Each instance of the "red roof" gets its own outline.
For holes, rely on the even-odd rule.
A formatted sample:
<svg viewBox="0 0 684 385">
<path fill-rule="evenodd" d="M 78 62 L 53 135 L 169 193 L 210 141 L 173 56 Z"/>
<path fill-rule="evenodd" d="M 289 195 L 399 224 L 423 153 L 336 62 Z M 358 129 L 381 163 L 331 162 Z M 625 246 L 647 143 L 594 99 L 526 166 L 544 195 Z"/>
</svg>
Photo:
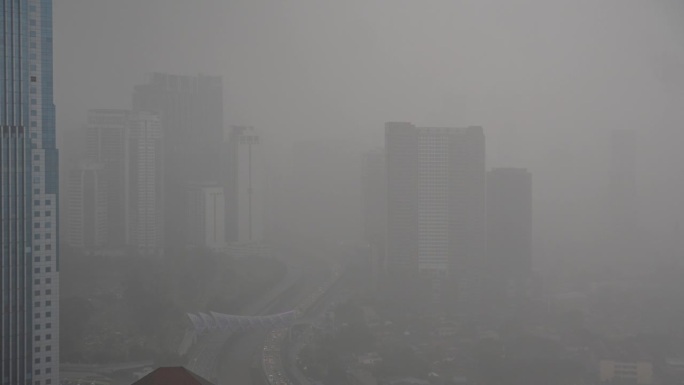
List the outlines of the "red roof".
<svg viewBox="0 0 684 385">
<path fill-rule="evenodd" d="M 138 381 L 131 385 L 214 385 L 209 381 L 182 367 L 163 367 L 155 370 Z"/>
</svg>

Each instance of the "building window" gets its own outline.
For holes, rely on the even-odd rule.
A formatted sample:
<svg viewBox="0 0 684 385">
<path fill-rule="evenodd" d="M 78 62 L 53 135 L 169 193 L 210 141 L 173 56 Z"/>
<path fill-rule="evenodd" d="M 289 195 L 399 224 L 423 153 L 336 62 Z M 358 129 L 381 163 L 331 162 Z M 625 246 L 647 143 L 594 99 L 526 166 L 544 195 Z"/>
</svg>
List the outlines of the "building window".
<svg viewBox="0 0 684 385">
<path fill-rule="evenodd" d="M 51 351 L 51 345 L 47 345 L 45 348 L 45 349 L 47 352 Z"/>
<path fill-rule="evenodd" d="M 50 305 L 51 307 L 51 302 L 52 301 L 49 300 L 45 301 L 45 305 L 49 307 Z"/>
<path fill-rule="evenodd" d="M 45 337 L 46 340 L 51 340 L 51 334 L 46 334 Z"/>
<path fill-rule="evenodd" d="M 51 215 L 51 210 L 50 212 L 49 210 L 45 212 L 45 216 L 48 217 L 52 216 Z"/>
</svg>

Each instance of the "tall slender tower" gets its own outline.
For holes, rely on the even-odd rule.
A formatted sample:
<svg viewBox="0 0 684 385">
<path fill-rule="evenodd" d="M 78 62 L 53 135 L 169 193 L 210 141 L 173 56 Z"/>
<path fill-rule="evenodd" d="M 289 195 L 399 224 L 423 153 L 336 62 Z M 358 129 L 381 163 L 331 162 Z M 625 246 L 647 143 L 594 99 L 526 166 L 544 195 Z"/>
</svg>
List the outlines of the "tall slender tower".
<svg viewBox="0 0 684 385">
<path fill-rule="evenodd" d="M 56 148 L 55 111 L 53 102 L 52 47 L 52 0 L 1 0 L 0 5 L 0 27 L 2 31 L 0 91 L 0 256 L 1 260 L 0 285 L 2 292 L 0 299 L 0 385 L 26 384 L 58 384 L 59 355 L 58 294 L 58 153 Z"/>
</svg>

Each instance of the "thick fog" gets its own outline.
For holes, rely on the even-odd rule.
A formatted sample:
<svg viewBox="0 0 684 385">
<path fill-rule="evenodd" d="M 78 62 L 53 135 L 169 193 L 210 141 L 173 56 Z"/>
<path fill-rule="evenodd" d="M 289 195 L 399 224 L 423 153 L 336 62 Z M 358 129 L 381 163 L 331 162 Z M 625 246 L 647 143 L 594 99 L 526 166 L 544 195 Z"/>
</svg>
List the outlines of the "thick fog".
<svg viewBox="0 0 684 385">
<path fill-rule="evenodd" d="M 55 85 L 60 137 L 65 159 L 73 147 L 68 140 L 70 131 L 82 128 L 88 108 L 129 108 L 131 90 L 150 72 L 223 75 L 226 124 L 249 124 L 260 128 L 268 138 L 274 173 L 281 175 L 291 171 L 278 169 L 294 163 L 292 145 L 303 141 L 356 143 L 349 148 L 352 153 L 382 145 L 382 128 L 384 121 L 410 121 L 425 126 L 452 126 L 481 125 L 486 129 L 488 166 L 526 167 L 534 174 L 535 254 L 536 261 L 592 261 L 601 252 L 608 186 L 610 130 L 631 129 L 638 131 L 638 201 L 642 229 L 650 250 L 648 258 L 670 253 L 677 237 L 674 225 L 684 217 L 676 202 L 684 189 L 684 177 L 679 173 L 684 72 L 684 8 L 676 1 L 401 1 L 220 1 L 120 0 L 114 1 L 63 0 L 55 3 Z M 350 186 L 345 199 L 359 199 L 357 186 Z"/>
</svg>

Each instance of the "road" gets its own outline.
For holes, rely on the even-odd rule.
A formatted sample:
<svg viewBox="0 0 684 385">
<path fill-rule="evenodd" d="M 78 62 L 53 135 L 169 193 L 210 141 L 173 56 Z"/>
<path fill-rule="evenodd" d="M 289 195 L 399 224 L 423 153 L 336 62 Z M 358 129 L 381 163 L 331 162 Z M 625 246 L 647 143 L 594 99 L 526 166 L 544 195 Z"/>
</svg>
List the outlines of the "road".
<svg viewBox="0 0 684 385">
<path fill-rule="evenodd" d="M 219 380 L 217 385 L 251 385 L 251 368 L 255 355 L 260 353 L 268 330 L 256 330 L 245 334 L 232 337 L 224 346 L 219 363 Z M 312 291 L 323 283 L 330 273 L 328 269 L 318 269 L 305 272 L 300 281 L 287 294 L 260 310 L 259 315 L 274 314 L 291 310 Z"/>
</svg>

